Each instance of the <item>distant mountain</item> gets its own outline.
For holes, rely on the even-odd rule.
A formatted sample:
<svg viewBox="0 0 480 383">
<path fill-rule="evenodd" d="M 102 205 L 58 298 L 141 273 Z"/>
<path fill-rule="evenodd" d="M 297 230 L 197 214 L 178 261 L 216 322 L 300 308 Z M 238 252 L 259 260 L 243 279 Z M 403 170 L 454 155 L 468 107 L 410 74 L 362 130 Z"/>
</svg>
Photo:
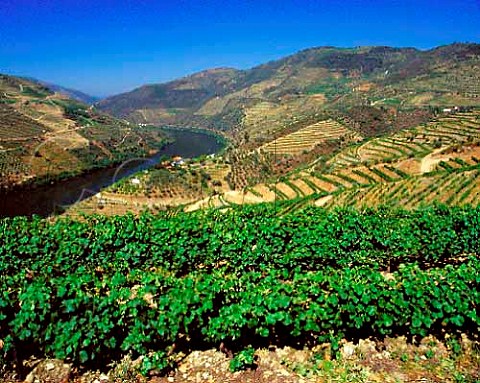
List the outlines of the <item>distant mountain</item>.
<svg viewBox="0 0 480 383">
<path fill-rule="evenodd" d="M 74 89 L 68 88 L 55 84 L 34 78 L 30 77 L 22 77 L 29 81 L 35 82 L 50 89 L 51 90 L 62 94 L 68 97 L 86 104 L 91 105 L 100 100 L 100 98 L 91 96 L 87 94 L 80 91 Z"/>
<path fill-rule="evenodd" d="M 452 44 L 424 51 L 413 48 L 395 48 L 382 46 L 349 48 L 320 47 L 303 50 L 293 55 L 246 70 L 224 68 L 209 70 L 163 84 L 146 85 L 132 91 L 105 99 L 96 104 L 99 109 L 134 122 L 150 122 L 160 124 L 193 125 L 225 130 L 242 131 L 255 135 L 275 134 L 286 129 L 294 129 L 311 122 L 317 116 L 327 114 L 360 119 L 353 122 L 361 124 L 366 112 L 368 121 L 378 114 L 385 114 L 385 110 L 406 111 L 456 105 L 480 105 L 480 44 Z"/>
<path fill-rule="evenodd" d="M 51 84 L 53 83 L 41 82 L 50 89 L 54 91 L 65 95 L 75 100 L 82 102 L 86 104 L 91 105 L 95 103 L 100 100 L 100 98 L 92 96 L 77 90 L 60 86 L 61 85 Z"/>
<path fill-rule="evenodd" d="M 127 116 L 131 114 L 144 109 L 151 110 L 162 110 L 165 118 L 168 115 L 174 116 L 180 113 L 187 113 L 199 108 L 206 102 L 215 97 L 224 95 L 234 91 L 237 87 L 237 80 L 241 71 L 228 68 L 218 68 L 208 70 L 183 78 L 163 84 L 147 85 L 136 89 L 130 92 L 110 97 L 98 102 L 97 107 L 118 116 Z"/>
</svg>

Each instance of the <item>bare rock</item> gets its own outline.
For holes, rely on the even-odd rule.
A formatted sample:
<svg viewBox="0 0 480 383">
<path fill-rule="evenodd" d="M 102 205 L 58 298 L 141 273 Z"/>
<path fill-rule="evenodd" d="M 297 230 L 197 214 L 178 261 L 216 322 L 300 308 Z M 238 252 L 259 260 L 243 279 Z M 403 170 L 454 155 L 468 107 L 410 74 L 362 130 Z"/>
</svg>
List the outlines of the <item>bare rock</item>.
<svg viewBox="0 0 480 383">
<path fill-rule="evenodd" d="M 100 374 L 100 376 L 92 382 L 95 383 L 106 383 L 110 382 L 110 380 L 108 376 L 104 374 Z"/>
<path fill-rule="evenodd" d="M 357 352 L 364 357 L 367 357 L 373 355 L 376 351 L 376 347 L 375 343 L 371 340 L 367 339 L 366 340 L 360 339 L 358 344 L 357 347 Z"/>
<path fill-rule="evenodd" d="M 355 345 L 351 342 L 346 342 L 348 343 L 344 344 L 340 352 L 341 352 L 342 358 L 347 359 L 351 358 L 354 355 L 355 351 Z"/>
<path fill-rule="evenodd" d="M 71 367 L 69 364 L 65 364 L 63 361 L 55 359 L 48 359 L 39 363 L 28 375 L 25 380 L 26 383 L 68 383 L 71 373 Z"/>
</svg>

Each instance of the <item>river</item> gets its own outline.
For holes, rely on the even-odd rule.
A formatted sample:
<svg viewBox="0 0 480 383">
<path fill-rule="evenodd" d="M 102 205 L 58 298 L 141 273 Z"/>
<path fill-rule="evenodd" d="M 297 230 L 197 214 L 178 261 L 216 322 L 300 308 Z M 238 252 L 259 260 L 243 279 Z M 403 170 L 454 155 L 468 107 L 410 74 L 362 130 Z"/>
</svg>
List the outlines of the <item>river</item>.
<svg viewBox="0 0 480 383">
<path fill-rule="evenodd" d="M 99 169 L 92 172 L 57 182 L 53 184 L 16 190 L 0 194 L 0 217 L 27 215 L 28 216 L 35 214 L 46 217 L 60 211 L 65 207 L 92 196 L 104 188 L 123 178 L 131 175 L 139 171 L 147 169 L 157 164 L 161 157 L 178 155 L 188 159 L 202 155 L 215 153 L 222 149 L 222 145 L 214 135 L 186 130 L 164 129 L 174 140 L 152 157 L 141 159 L 132 159 L 112 168 Z"/>
</svg>

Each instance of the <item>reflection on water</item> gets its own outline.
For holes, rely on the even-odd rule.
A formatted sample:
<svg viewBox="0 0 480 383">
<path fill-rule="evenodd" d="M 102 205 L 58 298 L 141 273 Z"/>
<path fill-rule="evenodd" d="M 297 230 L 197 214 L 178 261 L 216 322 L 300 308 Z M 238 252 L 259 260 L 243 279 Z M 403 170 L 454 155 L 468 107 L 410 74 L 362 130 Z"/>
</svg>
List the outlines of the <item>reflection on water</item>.
<svg viewBox="0 0 480 383">
<path fill-rule="evenodd" d="M 48 216 L 62 208 L 89 197 L 95 194 L 103 188 L 125 177 L 149 168 L 156 164 L 164 156 L 170 156 L 179 155 L 186 158 L 191 158 L 206 154 L 216 153 L 222 148 L 222 144 L 217 141 L 216 137 L 208 134 L 183 130 L 176 130 L 170 129 L 166 131 L 175 141 L 165 147 L 151 158 L 129 160 L 114 168 L 96 170 L 91 173 L 61 181 L 51 185 L 47 185 L 27 190 L 18 190 L 0 194 L 0 216 L 37 215 Z"/>
</svg>

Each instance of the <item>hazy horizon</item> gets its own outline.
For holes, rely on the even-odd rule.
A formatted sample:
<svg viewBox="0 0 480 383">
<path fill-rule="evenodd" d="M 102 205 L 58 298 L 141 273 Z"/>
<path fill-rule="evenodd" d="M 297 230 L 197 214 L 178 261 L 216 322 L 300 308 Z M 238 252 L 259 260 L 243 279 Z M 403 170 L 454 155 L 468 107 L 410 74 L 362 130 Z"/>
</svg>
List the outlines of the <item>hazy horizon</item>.
<svg viewBox="0 0 480 383">
<path fill-rule="evenodd" d="M 0 8 L 0 73 L 26 76 L 82 91 L 93 96 L 103 97 L 131 90 L 145 84 L 165 82 L 203 70 L 216 67 L 229 67 L 245 69 L 292 54 L 302 49 L 318 46 L 347 47 L 381 45 L 426 49 L 455 42 L 480 42 L 480 4 L 476 1 L 464 1 L 460 4 L 443 1 L 385 1 L 381 3 L 374 1 L 309 1 L 261 2 L 247 1 L 226 3 L 215 0 L 197 2 L 190 0 L 172 2 L 138 1 L 129 0 L 120 2 L 112 0 L 97 2 L 82 0 L 4 0 Z"/>
</svg>

